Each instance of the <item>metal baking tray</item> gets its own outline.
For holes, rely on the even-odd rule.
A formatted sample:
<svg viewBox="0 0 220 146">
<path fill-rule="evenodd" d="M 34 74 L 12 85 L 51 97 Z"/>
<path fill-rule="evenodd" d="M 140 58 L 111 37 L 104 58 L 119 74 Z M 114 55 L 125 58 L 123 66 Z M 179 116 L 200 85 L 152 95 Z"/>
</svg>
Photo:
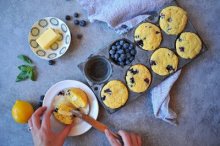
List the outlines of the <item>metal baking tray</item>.
<svg viewBox="0 0 220 146">
<path fill-rule="evenodd" d="M 86 61 L 79 64 L 78 66 L 81 71 L 86 79 L 88 83 L 96 95 L 98 99 L 103 106 L 109 113 L 113 113 L 123 107 L 123 106 L 117 109 L 111 109 L 106 106 L 105 105 L 102 101 L 100 95 L 101 90 L 102 88 L 108 81 L 113 80 L 119 80 L 123 82 L 126 86 L 125 76 L 127 71 L 130 66 L 137 64 L 142 64 L 146 66 L 148 66 L 147 67 L 151 73 L 152 77 L 152 81 L 147 91 L 146 91 L 142 93 L 135 93 L 129 90 L 129 97 L 127 102 L 125 105 L 131 102 L 141 95 L 144 94 L 152 88 L 159 84 L 160 83 L 172 74 L 165 76 L 160 76 L 156 74 L 151 70 L 150 64 L 150 60 L 151 54 L 155 51 L 146 51 L 140 48 L 139 46 L 135 45 L 133 36 L 135 28 L 133 30 L 129 32 L 124 36 L 121 39 L 124 39 L 134 44 L 136 48 L 137 53 L 132 63 L 123 67 L 115 64 L 110 58 L 109 55 L 109 49 L 112 44 L 107 44 L 106 47 L 100 50 L 96 53 L 89 56 Z M 161 30 L 162 35 L 163 39 L 159 47 L 166 47 L 170 49 L 174 52 L 176 53 L 175 44 L 176 40 L 179 36 L 168 35 L 164 32 Z M 101 64 L 97 64 L 95 70 L 98 72 L 105 73 L 106 75 L 104 78 L 97 81 L 96 79 L 91 79 L 90 76 L 87 72 L 91 62 L 92 63 L 97 60 L 95 59 L 98 58 L 98 60 L 102 62 Z M 158 26 L 159 26 L 159 14 L 162 9 L 168 6 L 174 5 L 177 6 L 176 0 L 172 2 L 163 6 L 160 10 L 152 12 L 150 17 L 146 20 L 142 22 L 150 22 Z M 188 21 L 186 26 L 183 32 L 193 32 L 197 34 L 200 38 L 202 42 L 202 48 L 200 52 L 201 53 L 196 56 L 198 57 L 207 50 L 207 48 L 203 41 L 190 21 L 188 15 Z M 183 67 L 187 64 L 193 61 L 196 57 L 193 59 L 184 59 L 180 57 L 177 55 L 179 59 L 179 62 L 177 71 Z M 113 43 L 119 39 L 117 39 L 112 42 Z M 104 65 L 105 67 L 102 66 Z"/>
</svg>

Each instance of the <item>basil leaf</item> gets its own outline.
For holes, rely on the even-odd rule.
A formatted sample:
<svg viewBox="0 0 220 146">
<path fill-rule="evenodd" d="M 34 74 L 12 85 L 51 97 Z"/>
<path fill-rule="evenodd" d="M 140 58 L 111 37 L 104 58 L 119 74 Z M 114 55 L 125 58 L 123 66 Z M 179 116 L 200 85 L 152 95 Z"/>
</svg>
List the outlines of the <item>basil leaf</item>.
<svg viewBox="0 0 220 146">
<path fill-rule="evenodd" d="M 30 72 L 34 70 L 34 67 L 27 65 L 21 65 L 17 67 L 19 68 L 18 69 L 22 71 L 23 72 Z"/>
<path fill-rule="evenodd" d="M 26 63 L 29 64 L 33 64 L 32 60 L 28 57 L 24 55 L 20 55 L 17 57 Z"/>
<path fill-rule="evenodd" d="M 28 78 L 32 80 L 33 81 L 35 81 L 35 73 L 33 69 L 32 71 L 28 72 Z"/>
<path fill-rule="evenodd" d="M 21 73 L 17 76 L 16 81 L 17 82 L 19 82 L 27 79 L 28 77 L 28 73 L 26 72 L 19 72 Z"/>
</svg>

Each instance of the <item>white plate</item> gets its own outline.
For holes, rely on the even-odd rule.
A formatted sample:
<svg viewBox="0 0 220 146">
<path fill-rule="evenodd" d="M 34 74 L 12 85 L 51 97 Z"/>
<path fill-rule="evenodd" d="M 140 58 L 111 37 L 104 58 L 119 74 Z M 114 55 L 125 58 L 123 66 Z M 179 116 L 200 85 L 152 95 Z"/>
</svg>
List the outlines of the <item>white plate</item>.
<svg viewBox="0 0 220 146">
<path fill-rule="evenodd" d="M 65 80 L 60 82 L 59 82 L 54 85 L 46 92 L 45 97 L 43 101 L 43 106 L 45 106 L 49 108 L 54 108 L 54 103 L 53 105 L 54 99 L 54 98 L 57 94 L 60 91 L 64 89 L 75 87 L 82 89 L 87 95 L 89 100 L 89 114 L 87 114 L 97 120 L 99 109 L 98 103 L 95 95 L 89 87 L 83 83 L 78 81 L 72 80 Z M 69 136 L 75 136 L 80 135 L 88 131 L 91 127 L 91 125 L 90 125 L 84 121 L 81 120 L 75 124 L 71 130 L 71 131 L 69 134 Z M 51 116 L 51 126 L 54 131 L 59 131 L 63 129 L 64 127 L 64 125 L 57 121 L 54 117 L 55 116 Z"/>
<path fill-rule="evenodd" d="M 28 39 L 31 50 L 35 53 L 34 54 L 43 59 L 50 60 L 55 59 L 63 55 L 67 50 L 68 49 L 71 42 L 71 34 L 69 29 L 67 25 L 61 20 L 55 17 L 47 17 L 42 19 L 41 19 L 34 23 L 29 33 L 29 37 Z M 48 29 L 49 28 L 51 28 L 60 35 L 60 38 L 53 44 L 51 46 L 48 50 L 45 50 L 40 47 L 36 41 L 36 40 L 42 33 Z"/>
</svg>

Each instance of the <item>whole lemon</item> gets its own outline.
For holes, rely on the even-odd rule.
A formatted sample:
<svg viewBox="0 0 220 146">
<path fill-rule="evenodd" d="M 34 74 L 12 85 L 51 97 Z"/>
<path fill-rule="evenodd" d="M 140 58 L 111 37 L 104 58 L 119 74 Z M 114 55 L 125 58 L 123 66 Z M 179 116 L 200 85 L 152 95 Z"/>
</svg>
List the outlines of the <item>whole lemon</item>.
<svg viewBox="0 0 220 146">
<path fill-rule="evenodd" d="M 12 116 L 14 120 L 18 123 L 23 124 L 27 123 L 32 114 L 33 114 L 34 110 L 31 104 L 25 101 L 19 100 L 17 100 L 12 108 Z"/>
</svg>

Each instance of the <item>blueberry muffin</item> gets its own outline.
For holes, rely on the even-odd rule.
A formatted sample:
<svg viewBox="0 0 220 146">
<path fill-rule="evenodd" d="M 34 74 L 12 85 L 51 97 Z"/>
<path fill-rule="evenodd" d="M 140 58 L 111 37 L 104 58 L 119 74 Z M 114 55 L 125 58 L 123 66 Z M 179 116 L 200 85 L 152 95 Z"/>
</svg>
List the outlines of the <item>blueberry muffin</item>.
<svg viewBox="0 0 220 146">
<path fill-rule="evenodd" d="M 134 40 L 138 46 L 140 46 L 142 49 L 147 50 L 155 50 L 160 45 L 162 38 L 160 29 L 155 25 L 151 23 L 143 23 L 139 25 L 135 30 L 134 36 Z"/>
<path fill-rule="evenodd" d="M 65 92 L 65 97 L 77 108 L 83 108 L 87 106 L 88 102 L 88 98 L 85 92 L 82 90 L 78 88 L 69 88 L 71 89 L 67 89 Z"/>
<path fill-rule="evenodd" d="M 128 99 L 128 92 L 127 88 L 121 81 L 117 80 L 113 80 L 111 81 L 110 81 L 102 88 L 101 93 L 101 99 L 106 106 L 112 109 L 115 109 L 120 107 L 124 105 Z"/>
<path fill-rule="evenodd" d="M 200 39 L 195 33 L 189 32 L 183 32 L 185 33 L 181 33 L 181 34 L 177 40 L 176 41 L 176 51 L 179 56 L 185 59 L 191 59 L 198 55 L 200 52 L 202 47 L 202 43 Z"/>
<path fill-rule="evenodd" d="M 144 67 L 146 66 L 139 64 L 138 64 L 131 66 L 128 70 L 126 76 L 126 82 L 128 86 L 131 91 L 136 92 L 138 93 L 143 92 L 147 90 L 151 82 L 151 74 L 147 68 L 148 67 Z"/>
<path fill-rule="evenodd" d="M 187 21 L 187 12 L 182 9 L 182 8 L 175 6 L 171 6 L 164 8 L 160 13 L 160 18 L 159 23 L 162 30 L 169 35 L 176 35 L 182 32 L 184 29 L 186 25 Z"/>
<path fill-rule="evenodd" d="M 63 96 L 59 96 L 59 99 L 56 101 L 55 106 L 55 111 L 53 113 L 54 117 L 60 122 L 64 124 L 71 124 L 73 122 L 74 118 L 71 114 L 71 110 L 76 109 L 69 101 L 68 99 L 67 99 Z M 67 114 L 62 114 L 65 113 Z"/>
<path fill-rule="evenodd" d="M 178 62 L 178 58 L 175 54 L 175 53 L 170 50 L 166 48 L 160 48 L 156 50 L 152 55 L 150 59 L 150 64 L 153 71 L 157 74 L 163 76 L 170 74 L 176 71 L 177 70 Z"/>
</svg>

